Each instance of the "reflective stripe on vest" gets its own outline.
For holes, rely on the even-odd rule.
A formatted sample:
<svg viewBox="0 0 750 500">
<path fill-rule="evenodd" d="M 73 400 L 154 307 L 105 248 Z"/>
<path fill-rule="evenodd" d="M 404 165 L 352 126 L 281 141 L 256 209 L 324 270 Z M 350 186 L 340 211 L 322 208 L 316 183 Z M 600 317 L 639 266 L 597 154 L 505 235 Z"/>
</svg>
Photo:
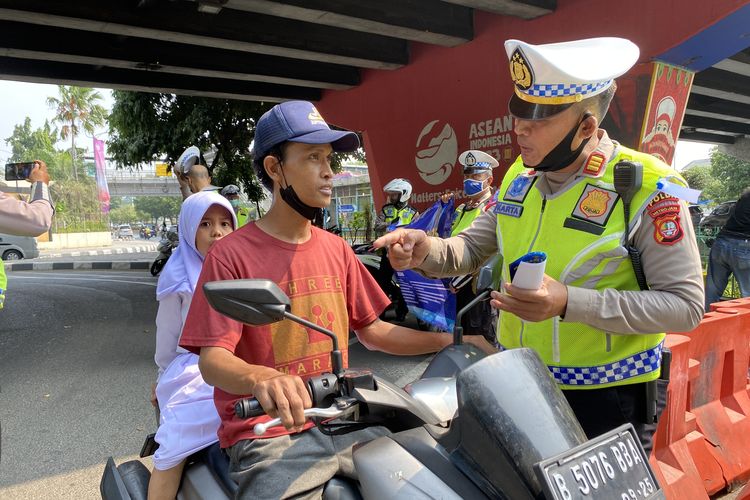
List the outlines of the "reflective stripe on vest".
<svg viewBox="0 0 750 500">
<path fill-rule="evenodd" d="M 498 247 L 503 256 L 502 273 L 505 281 L 509 281 L 508 264 L 530 251 L 542 251 L 548 254 L 546 273 L 564 284 L 587 289 L 639 290 L 633 269 L 624 246 L 627 236 L 638 224 L 647 205 L 657 195 L 656 180 L 676 172 L 649 155 L 619 146 L 601 178 L 580 177 L 547 199 L 532 185 L 520 158 L 512 165 L 503 180 L 496 207 Z M 536 350 L 563 388 L 589 388 L 652 380 L 658 377 L 663 333 L 643 334 L 612 334 L 583 323 L 567 323 L 556 317 L 539 322 L 524 322 L 514 315 L 500 312 L 498 338 L 503 348 L 530 347 Z M 642 187 L 636 194 L 631 204 L 631 219 L 626 227 L 621 200 L 613 187 L 613 166 L 622 159 L 631 159 L 644 165 Z"/>
</svg>

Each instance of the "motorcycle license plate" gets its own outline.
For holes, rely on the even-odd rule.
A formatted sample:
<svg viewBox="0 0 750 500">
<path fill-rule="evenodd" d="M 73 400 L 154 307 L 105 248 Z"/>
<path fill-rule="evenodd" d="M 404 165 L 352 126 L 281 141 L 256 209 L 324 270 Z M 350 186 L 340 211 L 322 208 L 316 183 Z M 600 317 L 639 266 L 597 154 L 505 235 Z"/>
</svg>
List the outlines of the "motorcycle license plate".
<svg viewBox="0 0 750 500">
<path fill-rule="evenodd" d="M 551 500 L 596 499 L 631 500 L 665 499 L 664 493 L 660 488 L 643 449 L 631 424 L 625 424 L 570 450 L 535 464 L 535 470 L 547 498 Z"/>
</svg>

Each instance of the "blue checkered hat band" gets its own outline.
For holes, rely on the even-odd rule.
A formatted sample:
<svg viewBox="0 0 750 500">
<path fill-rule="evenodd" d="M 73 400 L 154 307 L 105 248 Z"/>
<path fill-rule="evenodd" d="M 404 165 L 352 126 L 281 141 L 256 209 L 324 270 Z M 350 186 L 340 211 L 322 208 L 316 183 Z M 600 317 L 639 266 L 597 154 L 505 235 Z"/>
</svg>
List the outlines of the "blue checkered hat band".
<svg viewBox="0 0 750 500">
<path fill-rule="evenodd" d="M 621 360 L 608 364 L 596 366 L 580 367 L 548 366 L 558 384 L 572 386 L 593 386 L 614 383 L 658 370 L 660 366 L 663 344 L 661 343 L 652 349 L 646 350 Z"/>
<path fill-rule="evenodd" d="M 580 95 L 584 96 L 595 92 L 610 85 L 612 80 L 607 81 L 583 84 L 535 84 L 522 92 L 531 96 L 542 97 L 562 97 L 576 95 Z"/>
</svg>

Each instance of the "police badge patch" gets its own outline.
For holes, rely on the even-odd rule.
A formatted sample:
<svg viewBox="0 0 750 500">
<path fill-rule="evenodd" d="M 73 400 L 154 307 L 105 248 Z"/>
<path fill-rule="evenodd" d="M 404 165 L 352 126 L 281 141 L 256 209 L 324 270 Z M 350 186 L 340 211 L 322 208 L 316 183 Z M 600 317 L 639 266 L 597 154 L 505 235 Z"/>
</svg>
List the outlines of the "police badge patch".
<svg viewBox="0 0 750 500">
<path fill-rule="evenodd" d="M 597 224 L 601 226 L 605 226 L 620 196 L 616 192 L 598 186 L 593 184 L 588 184 L 579 198 L 571 215 L 576 218 Z"/>
<path fill-rule="evenodd" d="M 534 81 L 534 76 L 530 66 L 520 49 L 516 48 L 510 59 L 510 71 L 512 79 L 516 85 L 523 90 L 530 88 Z"/>
<path fill-rule="evenodd" d="M 530 189 L 533 185 L 537 178 L 538 177 L 533 177 L 523 174 L 519 174 L 510 184 L 503 198 L 504 201 L 508 201 L 520 203 L 523 203 Z"/>
<path fill-rule="evenodd" d="M 680 204 L 678 199 L 664 193 L 659 193 L 649 204 L 646 208 L 647 212 L 652 218 L 655 229 L 654 232 L 654 238 L 657 243 L 670 246 L 680 241 L 684 237 L 684 232 L 681 225 L 680 210 Z"/>
</svg>

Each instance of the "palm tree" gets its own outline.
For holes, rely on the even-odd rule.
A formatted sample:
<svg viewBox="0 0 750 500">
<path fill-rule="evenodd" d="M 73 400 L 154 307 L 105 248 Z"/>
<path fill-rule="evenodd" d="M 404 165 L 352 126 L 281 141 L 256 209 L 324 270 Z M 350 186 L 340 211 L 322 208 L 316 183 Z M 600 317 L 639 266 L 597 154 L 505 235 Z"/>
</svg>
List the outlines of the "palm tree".
<svg viewBox="0 0 750 500">
<path fill-rule="evenodd" d="M 58 85 L 59 97 L 47 97 L 47 104 L 56 111 L 54 121 L 62 125 L 60 135 L 63 140 L 71 137 L 71 155 L 73 159 L 73 171 L 75 180 L 77 180 L 75 139 L 81 128 L 91 134 L 95 132 L 95 127 L 104 125 L 107 113 L 106 109 L 97 103 L 103 99 L 99 92 L 91 88 Z"/>
</svg>

